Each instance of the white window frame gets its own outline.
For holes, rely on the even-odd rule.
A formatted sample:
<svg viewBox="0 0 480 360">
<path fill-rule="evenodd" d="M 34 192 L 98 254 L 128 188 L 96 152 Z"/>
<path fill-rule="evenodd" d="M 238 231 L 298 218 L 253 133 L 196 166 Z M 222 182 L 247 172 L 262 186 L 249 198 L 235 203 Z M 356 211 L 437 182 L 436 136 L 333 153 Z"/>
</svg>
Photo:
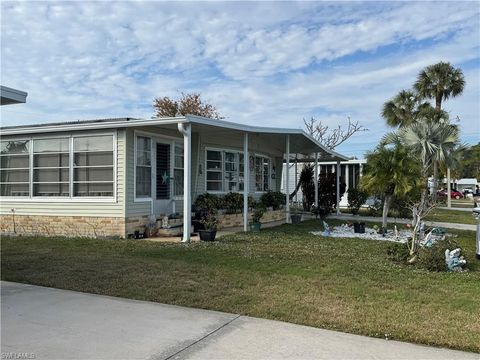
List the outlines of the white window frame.
<svg viewBox="0 0 480 360">
<path fill-rule="evenodd" d="M 155 201 L 154 194 L 154 184 L 156 181 L 156 159 L 153 159 L 153 149 L 154 143 L 159 142 L 171 145 L 170 157 L 170 170 L 173 175 L 173 161 L 174 159 L 172 150 L 176 142 L 181 144 L 183 139 L 179 137 L 170 136 L 151 132 L 138 130 L 134 130 L 134 177 L 133 181 L 134 191 L 134 203 L 150 202 Z M 146 197 L 136 198 L 136 173 L 137 153 L 136 155 L 137 147 L 137 136 L 143 137 L 147 137 L 151 138 L 152 159 L 151 184 L 152 188 L 150 197 Z M 173 190 L 173 186 L 170 186 L 170 200 L 178 200 L 183 199 L 183 196 L 174 196 Z M 168 199 L 163 199 L 164 201 L 168 201 Z"/>
<path fill-rule="evenodd" d="M 153 199 L 153 189 L 154 191 L 153 183 L 154 177 L 153 172 L 153 137 L 150 135 L 135 131 L 134 134 L 134 176 L 133 180 L 134 192 L 134 202 L 151 202 Z M 137 169 L 137 137 L 144 137 L 150 139 L 150 153 L 151 157 L 150 162 L 151 172 L 150 170 L 151 178 L 151 183 L 150 196 L 142 197 L 137 197 L 136 189 Z"/>
<path fill-rule="evenodd" d="M 227 149 L 210 147 L 205 147 L 204 153 L 205 155 L 204 163 L 205 175 L 205 191 L 212 194 L 221 194 L 225 193 L 224 188 L 224 170 L 225 166 L 224 161 L 224 151 Z M 222 165 L 222 168 L 220 172 L 221 174 L 221 178 L 222 190 L 219 191 L 207 190 L 207 172 L 208 174 L 207 163 L 208 159 L 207 158 L 207 152 L 209 151 L 213 151 L 220 152 L 221 154 L 221 159 L 220 161 Z"/>
<path fill-rule="evenodd" d="M 32 187 L 33 173 L 33 166 L 32 168 L 33 160 L 32 152 L 33 144 L 31 137 L 23 137 L 21 138 L 12 138 L 11 141 L 29 141 L 29 146 L 28 157 L 29 165 L 28 169 L 26 168 L 15 168 L 18 170 L 29 170 L 29 183 L 28 181 L 29 195 L 27 196 L 1 196 L 0 194 L 0 199 L 4 200 L 10 200 L 10 199 L 27 201 L 31 199 L 32 197 L 33 185 Z M 21 155 L 25 156 L 26 153 L 21 153 L 19 154 L 11 154 L 14 156 L 21 156 Z M 27 182 L 19 182 L 19 184 L 27 184 Z M 0 140 L 7 141 L 11 139 L 5 140 L 1 139 Z"/>
<path fill-rule="evenodd" d="M 24 140 L 30 140 L 31 146 L 29 150 L 30 181 L 29 190 L 30 195 L 28 196 L 17 197 L 13 196 L 0 196 L 0 200 L 4 201 L 23 202 L 35 202 L 58 203 L 81 203 L 85 202 L 92 203 L 98 203 L 102 202 L 114 203 L 118 202 L 117 195 L 117 187 L 118 177 L 117 160 L 118 142 L 117 144 L 118 132 L 116 129 L 116 131 L 83 133 L 70 133 L 55 135 L 43 135 L 18 138 L 12 137 L 11 140 L 19 141 Z M 73 197 L 73 139 L 81 137 L 106 136 L 110 134 L 113 138 L 113 196 L 83 197 Z M 57 138 L 69 138 L 69 182 L 70 192 L 68 197 L 64 197 L 60 196 L 56 197 L 51 197 L 33 196 L 33 140 L 52 139 Z"/>
<path fill-rule="evenodd" d="M 239 188 L 240 181 L 240 154 L 244 155 L 244 152 L 240 150 L 231 148 L 216 147 L 212 147 L 206 146 L 204 149 L 204 167 L 205 171 L 204 182 L 204 186 L 205 192 L 213 194 L 226 194 L 230 192 L 243 193 L 244 190 L 230 191 L 226 191 L 225 186 L 225 152 L 236 153 L 237 177 L 237 188 Z M 222 191 L 217 191 L 207 190 L 207 151 L 218 151 L 222 153 Z M 259 157 L 269 160 L 269 169 L 268 186 L 270 191 L 271 189 L 272 158 L 262 153 L 249 153 L 248 159 L 244 157 L 244 183 L 243 181 L 244 187 L 246 182 L 245 175 L 245 167 L 250 165 L 250 157 L 253 156 L 254 158 Z M 255 191 L 249 191 L 251 192 L 260 194 L 268 191 L 261 190 L 263 191 L 256 191 L 256 183 L 255 185 Z M 249 171 L 249 175 L 255 174 L 255 159 L 254 162 L 254 171 Z M 251 179 L 248 179 L 250 183 Z"/>
<path fill-rule="evenodd" d="M 171 152 L 172 156 L 171 160 L 172 166 L 172 171 L 171 169 L 172 175 L 172 179 L 174 179 L 175 171 L 176 170 L 180 170 L 185 171 L 184 167 L 184 163 L 182 160 L 182 164 L 181 167 L 175 167 L 175 147 L 178 146 L 184 151 L 184 147 L 182 142 L 180 140 L 176 141 L 172 141 L 173 152 L 172 150 Z M 172 195 L 172 199 L 176 200 L 180 200 L 183 199 L 184 195 L 175 195 L 175 183 L 173 180 L 173 186 L 171 187 Z M 185 185 L 184 183 L 183 194 L 184 194 Z M 183 158 L 184 157 L 184 153 L 183 152 L 182 157 Z"/>
<path fill-rule="evenodd" d="M 272 161 L 271 157 L 265 155 L 260 153 L 253 153 L 255 154 L 250 155 L 254 157 L 254 167 L 253 171 L 255 180 L 254 187 L 255 185 L 255 189 L 254 193 L 258 194 L 262 194 L 271 191 L 271 183 L 272 165 Z M 258 158 L 267 159 L 269 162 L 269 167 L 268 186 L 268 190 L 265 190 L 257 191 L 256 184 L 256 160 L 257 156 Z M 264 178 L 265 175 L 264 172 L 263 160 L 262 162 L 262 188 L 263 190 Z"/>
</svg>

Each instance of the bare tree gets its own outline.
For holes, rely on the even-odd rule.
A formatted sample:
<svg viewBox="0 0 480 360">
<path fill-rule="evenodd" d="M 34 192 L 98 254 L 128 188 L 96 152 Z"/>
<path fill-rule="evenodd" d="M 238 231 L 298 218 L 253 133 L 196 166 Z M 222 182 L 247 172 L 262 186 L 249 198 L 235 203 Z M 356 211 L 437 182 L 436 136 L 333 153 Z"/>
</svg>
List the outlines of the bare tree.
<svg viewBox="0 0 480 360">
<path fill-rule="evenodd" d="M 354 122 L 351 121 L 350 117 L 348 117 L 348 124 L 346 128 L 344 128 L 340 125 L 336 128 L 331 129 L 329 126 L 323 124 L 322 121 L 312 117 L 309 120 L 303 119 L 306 131 L 311 135 L 317 140 L 328 148 L 333 150 L 338 146 L 347 140 L 357 132 L 365 131 L 369 130 L 364 127 L 365 126 L 360 125 L 358 121 Z"/>
</svg>

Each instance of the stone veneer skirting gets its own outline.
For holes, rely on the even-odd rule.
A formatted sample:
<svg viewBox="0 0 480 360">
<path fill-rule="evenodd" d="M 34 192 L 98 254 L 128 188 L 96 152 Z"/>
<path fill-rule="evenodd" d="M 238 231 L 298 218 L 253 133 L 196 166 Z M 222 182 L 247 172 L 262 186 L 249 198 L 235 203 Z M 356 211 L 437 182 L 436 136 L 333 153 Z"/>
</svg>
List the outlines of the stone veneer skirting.
<svg viewBox="0 0 480 360">
<path fill-rule="evenodd" d="M 55 216 L 33 215 L 16 215 L 0 215 L 0 234 L 36 235 L 45 236 L 88 237 L 99 238 L 118 237 L 125 238 L 128 234 L 132 234 L 137 230 L 143 233 L 145 226 L 149 220 L 149 215 L 125 218 L 121 217 L 99 217 L 77 216 Z M 218 229 L 222 229 L 235 227 L 239 227 L 243 225 L 243 214 L 219 214 L 217 217 L 219 221 Z M 285 219 L 285 210 L 277 210 L 275 211 L 267 211 L 261 219 L 262 223 L 277 221 Z M 157 223 L 158 228 L 161 226 L 161 218 Z M 178 219 L 173 221 L 176 223 L 183 222 Z M 251 213 L 248 218 L 251 222 Z"/>
<path fill-rule="evenodd" d="M 103 238 L 110 237 L 125 237 L 125 218 L 119 217 L 99 217 L 77 216 L 54 216 L 32 215 L 0 215 L 0 233 L 5 234 L 32 235 L 51 236 L 84 237 Z"/>
</svg>

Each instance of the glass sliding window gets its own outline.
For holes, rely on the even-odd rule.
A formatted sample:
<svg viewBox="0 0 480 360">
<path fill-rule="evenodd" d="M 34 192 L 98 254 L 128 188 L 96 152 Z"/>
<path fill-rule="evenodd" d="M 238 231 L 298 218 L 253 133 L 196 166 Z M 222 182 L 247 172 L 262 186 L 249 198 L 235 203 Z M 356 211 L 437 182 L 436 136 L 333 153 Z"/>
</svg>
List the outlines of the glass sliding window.
<svg viewBox="0 0 480 360">
<path fill-rule="evenodd" d="M 207 191 L 219 191 L 219 192 L 223 191 L 222 170 L 223 172 L 222 163 L 223 165 L 222 156 L 222 151 L 217 151 L 207 150 L 206 153 L 207 153 L 206 158 L 207 158 L 206 167 L 206 177 Z"/>
<path fill-rule="evenodd" d="M 224 152 L 225 176 L 225 187 L 226 191 L 231 192 L 238 191 L 238 153 L 228 152 Z"/>
<path fill-rule="evenodd" d="M 179 143 L 175 143 L 174 158 L 174 196 L 182 196 L 184 189 L 184 159 L 183 146 Z"/>
<path fill-rule="evenodd" d="M 0 196 L 30 196 L 30 140 L 2 140 L 0 143 Z"/>
<path fill-rule="evenodd" d="M 152 172 L 151 165 L 151 138 L 139 136 L 136 139 L 136 198 L 151 198 L 151 176 Z"/>
<path fill-rule="evenodd" d="M 255 159 L 255 190 L 258 192 L 268 191 L 270 187 L 270 160 L 264 157 L 256 156 Z"/>
<path fill-rule="evenodd" d="M 74 160 L 73 167 L 73 196 L 78 197 L 112 197 L 114 194 L 114 152 L 113 135 L 99 135 L 95 136 L 85 136 L 73 138 L 73 156 Z"/>
<path fill-rule="evenodd" d="M 268 191 L 270 188 L 270 160 L 266 158 L 263 158 L 264 164 L 263 162 L 264 167 L 263 176 L 263 191 Z"/>
<path fill-rule="evenodd" d="M 244 157 L 243 153 L 239 153 L 238 155 L 239 159 L 239 182 L 238 187 L 239 191 L 243 191 L 244 189 L 244 185 L 245 181 L 244 176 Z"/>
<path fill-rule="evenodd" d="M 263 191 L 263 158 L 261 157 L 255 157 L 255 191 L 259 192 Z"/>
<path fill-rule="evenodd" d="M 69 182 L 69 151 L 70 138 L 51 138 L 49 139 L 37 139 L 33 140 L 33 196 L 60 197 L 70 197 Z"/>
</svg>

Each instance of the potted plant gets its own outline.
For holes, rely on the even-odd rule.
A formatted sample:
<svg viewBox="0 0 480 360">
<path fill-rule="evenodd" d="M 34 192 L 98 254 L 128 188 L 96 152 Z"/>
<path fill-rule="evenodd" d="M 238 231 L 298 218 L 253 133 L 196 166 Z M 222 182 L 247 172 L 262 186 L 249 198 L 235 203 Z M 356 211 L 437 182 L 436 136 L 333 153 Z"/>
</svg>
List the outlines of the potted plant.
<svg viewBox="0 0 480 360">
<path fill-rule="evenodd" d="M 348 189 L 347 201 L 348 199 L 348 206 L 351 212 L 355 216 L 357 216 L 361 207 L 366 201 L 368 197 L 368 194 L 359 189 L 355 188 Z M 355 221 L 353 224 L 355 233 L 365 233 L 365 223 Z"/>
<path fill-rule="evenodd" d="M 216 217 L 215 216 L 215 212 L 213 211 L 209 211 L 204 218 L 200 221 L 204 228 L 204 230 L 199 230 L 199 232 L 200 240 L 207 241 L 214 241 L 216 236 L 217 230 L 218 221 Z"/>
<path fill-rule="evenodd" d="M 257 206 L 254 210 L 253 214 L 252 215 L 252 222 L 250 225 L 250 229 L 253 231 L 260 231 L 261 227 L 261 223 L 260 221 L 263 216 L 265 212 L 265 208 L 264 208 L 261 206 Z"/>
<path fill-rule="evenodd" d="M 293 207 L 291 213 L 290 217 L 291 219 L 291 223 L 294 224 L 300 224 L 302 216 L 300 209 L 296 207 Z"/>
</svg>

